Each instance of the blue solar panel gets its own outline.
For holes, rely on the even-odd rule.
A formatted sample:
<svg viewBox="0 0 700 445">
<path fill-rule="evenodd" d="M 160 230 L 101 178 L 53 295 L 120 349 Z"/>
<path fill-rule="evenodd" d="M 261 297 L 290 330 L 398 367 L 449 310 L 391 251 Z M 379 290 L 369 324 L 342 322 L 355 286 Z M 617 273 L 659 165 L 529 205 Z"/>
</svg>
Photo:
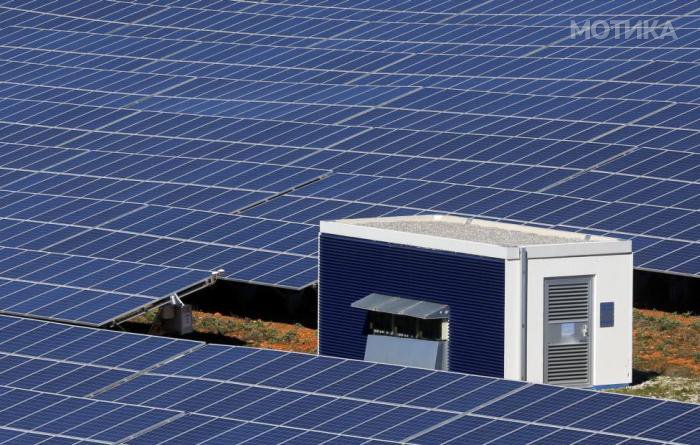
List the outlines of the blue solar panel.
<svg viewBox="0 0 700 445">
<path fill-rule="evenodd" d="M 418 405 L 433 408 L 438 407 L 455 399 L 465 394 L 467 394 L 496 381 L 486 377 L 472 376 L 464 377 L 460 379 L 451 379 L 447 382 L 437 377 L 425 387 L 422 380 L 418 382 L 415 389 L 420 392 L 420 396 L 415 398 L 410 402 Z"/>
<path fill-rule="evenodd" d="M 104 387 L 115 383 L 132 375 L 131 372 L 70 364 L 64 364 L 48 361 L 25 359 L 20 359 L 10 356 L 4 356 L 0 362 L 3 371 L 0 375 L 1 384 L 8 385 L 18 388 L 31 389 L 39 391 L 52 392 L 75 396 L 85 396 Z"/>
<path fill-rule="evenodd" d="M 64 445 L 74 445 L 78 444 L 85 445 L 103 443 L 101 442 L 57 436 L 32 432 L 27 432 L 20 430 L 16 430 L 4 428 L 0 428 L 0 439 L 8 443 L 37 444 Z"/>
<path fill-rule="evenodd" d="M 488 424 L 491 420 L 484 418 L 469 416 L 463 416 L 456 420 L 422 435 L 417 437 L 414 442 L 421 445 L 441 444 L 461 435 L 468 432 Z"/>
<path fill-rule="evenodd" d="M 489 415 L 493 416 L 502 417 L 510 413 L 533 403 L 556 392 L 560 391 L 560 389 L 552 386 L 538 385 L 533 385 L 504 398 L 481 409 L 476 411 L 477 414 Z"/>
<path fill-rule="evenodd" d="M 595 430 L 600 429 L 604 429 L 623 421 L 630 417 L 647 410 L 661 403 L 660 401 L 652 399 L 638 398 L 630 398 L 592 415 L 573 424 L 573 426 L 579 427 L 583 429 L 590 429 Z"/>
<path fill-rule="evenodd" d="M 573 444 L 591 436 L 591 433 L 577 430 L 559 430 L 544 436 L 542 438 L 532 442 L 533 444 L 544 445 L 567 444 Z"/>
<path fill-rule="evenodd" d="M 37 432 L 79 438 L 93 438 L 97 440 L 115 441 L 122 440 L 141 430 L 144 425 L 154 424 L 172 418 L 177 412 L 114 404 L 106 402 L 78 399 L 45 393 L 14 389 L 0 396 L 4 405 L 2 425 L 9 428 L 21 422 L 23 427 Z M 62 407 L 61 415 L 57 417 L 49 417 L 37 415 L 47 410 L 51 411 L 57 405 Z"/>
<path fill-rule="evenodd" d="M 472 432 L 469 432 L 463 435 L 459 436 L 458 440 L 463 443 L 468 444 L 481 444 L 493 440 L 517 430 L 523 426 L 513 422 L 493 421 Z"/>
<path fill-rule="evenodd" d="M 609 2 L 585 3 L 384 0 L 361 5 L 316 1 L 124 3 L 79 1 L 6 4 L 0 16 L 0 311 L 92 325 L 105 325 L 201 282 L 222 267 L 228 279 L 298 289 L 316 282 L 316 226 L 320 220 L 427 213 L 452 213 L 634 239 L 637 268 L 696 276 L 699 272 L 697 163 L 700 145 L 696 64 L 700 40 L 691 2 Z M 382 441 L 492 443 L 632 443 L 628 436 L 692 443 L 697 410 L 689 405 L 287 353 L 212 346 L 0 317 L 2 383 L 21 389 L 28 404 L 8 405 L 2 417 L 25 426 L 0 425 L 2 440 L 35 443 L 54 433 L 67 444 L 90 438 L 133 443 L 236 443 L 378 443 Z M 577 38 L 570 36 L 570 20 L 624 16 L 673 16 L 677 39 Z M 46 410 L 47 423 L 29 411 L 64 407 L 65 417 Z M 18 397 L 20 389 L 1 388 L 0 395 Z"/>
<path fill-rule="evenodd" d="M 695 408 L 695 406 L 674 402 L 667 401 L 633 417 L 625 420 L 605 430 L 616 433 L 634 435 L 638 435 L 643 432 L 652 429 L 652 425 L 663 423 L 677 417 L 685 414 Z"/>
<path fill-rule="evenodd" d="M 542 419 L 541 422 L 562 426 L 570 425 L 580 420 L 585 419 L 595 414 L 608 407 L 624 402 L 628 398 L 614 394 L 596 394 L 561 410 Z"/>
<path fill-rule="evenodd" d="M 0 248 L 0 285 L 6 290 L 0 304 L 0 310 L 9 313 L 27 314 L 42 318 L 73 321 L 90 325 L 102 325 L 156 302 L 206 279 L 209 274 L 180 269 L 106 260 L 102 261 L 89 258 L 11 248 Z M 27 229 L 21 222 L 11 226 L 15 233 L 22 233 Z"/>
<path fill-rule="evenodd" d="M 213 436 L 212 431 L 220 432 L 235 428 L 243 424 L 241 422 L 219 419 L 213 419 L 208 417 L 195 415 L 187 415 L 178 419 L 178 422 L 171 422 L 150 432 L 148 432 L 130 441 L 131 443 L 140 444 L 147 444 L 160 443 L 169 440 L 183 440 L 183 444 L 188 439 L 194 441 L 198 436 L 200 439 L 206 439 Z M 199 436 L 202 434 L 206 436 Z"/>
<path fill-rule="evenodd" d="M 218 215 L 251 208 L 248 214 L 314 225 L 319 219 L 431 212 L 461 213 L 524 223 L 542 223 L 572 230 L 603 230 L 624 238 L 642 234 L 691 246 L 684 250 L 662 243 L 663 250 L 636 255 L 638 268 L 697 275 L 696 237 L 683 231 L 696 225 L 697 217 L 689 188 L 699 172 L 692 166 L 698 143 L 692 55 L 698 43 L 690 25 L 678 19 L 678 41 L 607 41 L 604 49 L 596 39 L 571 38 L 562 19 L 582 12 L 570 5 L 557 7 L 558 15 L 538 15 L 536 2 L 514 5 L 422 1 L 378 4 L 356 9 L 349 5 L 267 3 L 263 5 L 130 4 L 120 9 L 111 4 L 32 5 L 23 9 L 5 8 L 0 51 L 0 99 L 3 105 L 1 138 L 8 148 L 0 163 L 8 172 L 2 185 L 9 192 L 28 192 L 52 197 L 45 203 L 34 197 L 6 210 L 41 223 L 87 224 L 90 229 L 117 219 L 139 231 L 213 243 L 230 234 L 228 242 L 251 250 L 244 260 L 234 261 L 242 251 L 209 249 L 207 260 L 177 266 L 189 269 L 223 267 L 230 279 L 301 289 L 315 281 L 313 227 L 262 226 L 239 233 Z M 119 245 L 124 257 L 160 266 L 202 246 L 135 236 L 130 247 L 126 238 Z M 122 235 L 89 232 L 70 244 L 71 228 L 44 227 L 53 231 L 43 247 L 36 246 L 29 232 L 3 243 L 10 248 L 23 241 L 34 248 L 69 249 L 88 255 Z M 304 201 L 289 207 L 289 190 L 304 197 L 318 197 L 328 172 L 371 175 L 361 190 L 344 189 L 344 202 Z M 642 7 L 614 2 L 595 11 L 616 14 L 687 14 L 687 4 Z M 154 225 L 134 225 L 153 205 L 215 213 L 207 215 L 149 214 Z M 592 190 L 582 178 L 603 173 L 630 186 Z M 606 207 L 606 201 L 652 206 L 632 209 Z M 676 220 L 677 226 L 657 227 L 666 220 Z M 68 197 L 111 201 L 64 201 Z"/>
<path fill-rule="evenodd" d="M 556 432 L 554 428 L 536 425 L 526 425 L 493 441 L 492 443 L 500 445 L 522 443 L 529 443 L 534 442 L 538 439 L 547 436 Z"/>
<path fill-rule="evenodd" d="M 641 434 L 643 437 L 661 440 L 672 440 L 676 438 L 681 434 L 685 433 L 693 425 L 697 426 L 700 422 L 700 410 L 694 409 L 693 411 L 674 418 L 664 423 Z"/>
<path fill-rule="evenodd" d="M 365 399 L 380 399 L 393 392 L 400 389 L 403 391 L 406 385 L 424 379 L 433 373 L 428 370 L 409 368 L 403 368 L 381 379 L 378 379 L 374 382 L 365 385 L 355 391 L 345 394 L 351 397 L 355 397 Z"/>
<path fill-rule="evenodd" d="M 9 354 L 75 363 L 80 363 L 138 371 L 146 369 L 166 359 L 186 352 L 198 346 L 197 342 L 139 335 L 135 334 L 96 330 L 92 329 L 11 317 L 0 317 L 1 352 Z"/>
<path fill-rule="evenodd" d="M 451 413 L 432 411 L 427 411 L 412 417 L 407 421 L 395 424 L 390 424 L 389 428 L 385 428 L 383 431 L 376 435 L 377 438 L 387 440 L 401 440 L 407 437 L 412 437 L 418 434 L 422 431 L 425 431 L 445 422 L 454 417 Z"/>
<path fill-rule="evenodd" d="M 583 439 L 592 443 L 611 443 L 641 436 L 653 444 L 671 440 L 684 444 L 683 436 L 691 437 L 697 423 L 697 407 L 693 405 L 479 377 L 274 351 L 218 345 L 87 328 L 19 318 L 0 316 L 0 398 L 3 402 L 2 427 L 55 435 L 74 440 L 91 439 L 111 442 L 128 439 L 128 443 L 190 443 L 194 441 L 272 443 L 279 439 L 302 443 L 442 443 L 453 439 L 461 443 L 523 443 L 571 443 Z"/>
<path fill-rule="evenodd" d="M 574 390 L 565 389 L 533 403 L 505 416 L 513 419 L 534 421 L 545 417 L 551 413 L 558 411 L 594 395 L 593 393 L 582 392 Z"/>
</svg>

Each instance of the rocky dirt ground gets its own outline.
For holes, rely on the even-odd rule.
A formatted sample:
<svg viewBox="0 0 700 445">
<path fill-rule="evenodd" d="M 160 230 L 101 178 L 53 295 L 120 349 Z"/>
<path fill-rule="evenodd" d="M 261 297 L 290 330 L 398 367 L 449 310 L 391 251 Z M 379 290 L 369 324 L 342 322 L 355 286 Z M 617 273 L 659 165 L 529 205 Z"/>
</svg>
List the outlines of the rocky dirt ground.
<svg viewBox="0 0 700 445">
<path fill-rule="evenodd" d="M 634 385 L 630 387 L 616 392 L 652 397 L 665 398 L 700 403 L 700 316 L 688 314 L 679 314 L 650 310 L 634 309 L 634 354 L 633 365 L 635 372 Z"/>
<path fill-rule="evenodd" d="M 212 343 L 228 344 L 311 353 L 316 353 L 317 347 L 317 337 L 316 330 L 298 324 L 269 321 L 202 311 L 193 311 L 193 323 L 194 333 L 183 337 L 189 339 L 206 341 Z M 126 330 L 136 332 L 148 333 L 156 312 L 151 311 L 130 320 L 122 325 Z"/>
<path fill-rule="evenodd" d="M 687 401 L 700 403 L 700 316 L 688 314 L 676 314 L 658 311 L 634 309 L 634 359 L 635 381 L 633 386 L 615 392 Z M 312 353 L 317 351 L 316 330 L 298 324 L 268 321 L 201 311 L 193 311 L 194 333 L 186 337 L 203 341 Z M 147 313 L 132 320 L 123 326 L 128 330 L 147 333 L 155 313 Z"/>
<path fill-rule="evenodd" d="M 676 314 L 658 311 L 635 309 L 634 314 L 634 368 L 639 371 L 660 374 L 672 377 L 700 377 L 700 316 L 694 316 L 690 314 Z"/>
</svg>

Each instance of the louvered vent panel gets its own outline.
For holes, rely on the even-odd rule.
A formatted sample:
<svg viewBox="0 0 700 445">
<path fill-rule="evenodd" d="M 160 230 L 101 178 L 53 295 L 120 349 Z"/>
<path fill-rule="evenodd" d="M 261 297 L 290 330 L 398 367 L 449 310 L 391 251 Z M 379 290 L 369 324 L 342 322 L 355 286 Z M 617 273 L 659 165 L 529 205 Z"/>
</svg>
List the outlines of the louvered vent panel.
<svg viewBox="0 0 700 445">
<path fill-rule="evenodd" d="M 556 384 L 568 384 L 572 385 L 581 384 L 586 384 L 588 381 L 588 371 L 589 367 L 588 358 L 588 344 L 563 344 L 561 345 L 548 345 L 547 357 L 548 360 L 546 370 L 547 375 L 546 382 Z"/>
<path fill-rule="evenodd" d="M 548 321 L 553 322 L 564 322 L 584 320 L 588 319 L 589 289 L 588 281 L 576 283 L 550 283 L 548 289 Z"/>
</svg>

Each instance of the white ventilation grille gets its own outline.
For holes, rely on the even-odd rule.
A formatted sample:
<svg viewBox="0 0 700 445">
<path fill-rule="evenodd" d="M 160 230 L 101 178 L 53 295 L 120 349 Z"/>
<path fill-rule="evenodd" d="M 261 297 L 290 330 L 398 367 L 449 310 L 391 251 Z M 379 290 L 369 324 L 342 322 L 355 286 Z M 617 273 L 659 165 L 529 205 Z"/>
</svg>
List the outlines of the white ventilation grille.
<svg viewBox="0 0 700 445">
<path fill-rule="evenodd" d="M 546 374 L 546 382 L 556 384 L 566 384 L 571 385 L 582 384 L 586 384 L 589 378 L 588 373 L 589 366 L 588 359 L 589 355 L 588 350 L 588 343 L 582 344 L 574 344 L 548 345 Z"/>
<path fill-rule="evenodd" d="M 545 370 L 545 382 L 573 386 L 585 386 L 590 382 L 589 367 L 590 363 L 589 312 L 592 282 L 591 277 L 563 277 L 547 279 L 545 287 L 546 309 Z"/>
<path fill-rule="evenodd" d="M 588 319 L 589 291 L 589 280 L 566 283 L 549 283 L 548 288 L 548 309 L 547 318 L 549 322 L 567 322 L 584 321 Z"/>
</svg>

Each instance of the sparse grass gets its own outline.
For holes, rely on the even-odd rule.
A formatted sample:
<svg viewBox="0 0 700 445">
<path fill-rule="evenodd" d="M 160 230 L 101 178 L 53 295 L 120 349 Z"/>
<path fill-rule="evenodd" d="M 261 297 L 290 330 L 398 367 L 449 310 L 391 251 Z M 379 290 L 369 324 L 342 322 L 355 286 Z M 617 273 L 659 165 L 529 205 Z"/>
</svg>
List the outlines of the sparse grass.
<svg viewBox="0 0 700 445">
<path fill-rule="evenodd" d="M 644 327 L 653 328 L 655 327 L 659 330 L 664 331 L 669 331 L 682 326 L 681 321 L 673 317 L 691 317 L 691 314 L 685 315 L 687 314 L 680 315 L 676 314 L 662 313 L 663 315 L 659 316 L 651 311 L 645 311 L 637 309 L 634 309 L 634 319 L 636 328 Z"/>
<path fill-rule="evenodd" d="M 145 312 L 137 317 L 132 320 L 134 321 L 152 323 L 155 319 L 158 312 L 158 309 L 152 309 Z"/>
<path fill-rule="evenodd" d="M 665 376 L 659 376 L 640 384 L 626 388 L 610 391 L 624 394 L 676 400 L 694 403 L 700 403 L 700 378 L 671 377 Z"/>
<path fill-rule="evenodd" d="M 700 345 L 700 317 L 689 314 L 678 314 L 649 310 L 634 309 L 634 369 L 644 373 L 650 373 L 671 376 L 700 378 L 700 351 L 698 345 Z"/>
<path fill-rule="evenodd" d="M 700 340 L 700 318 L 689 313 L 679 314 L 648 310 L 634 309 L 634 350 L 633 367 L 637 373 L 651 377 L 634 386 L 613 392 L 659 398 L 670 399 L 700 403 Z"/>
<path fill-rule="evenodd" d="M 193 317 L 194 327 L 196 331 L 213 333 L 224 336 L 234 335 L 240 338 L 252 346 L 256 346 L 266 343 L 285 343 L 294 344 L 299 342 L 298 325 L 293 325 L 288 329 L 282 330 L 270 323 L 255 319 L 231 317 L 227 317 L 216 314 L 198 313 Z"/>
</svg>

